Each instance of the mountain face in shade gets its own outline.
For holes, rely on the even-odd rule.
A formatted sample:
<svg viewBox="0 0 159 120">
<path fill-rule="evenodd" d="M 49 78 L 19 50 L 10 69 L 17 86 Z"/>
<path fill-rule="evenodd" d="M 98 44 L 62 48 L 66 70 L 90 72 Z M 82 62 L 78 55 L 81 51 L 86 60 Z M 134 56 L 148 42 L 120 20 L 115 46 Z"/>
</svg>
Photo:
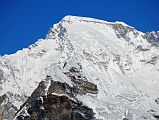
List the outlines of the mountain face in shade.
<svg viewBox="0 0 159 120">
<path fill-rule="evenodd" d="M 108 22 L 91 18 L 71 16 L 66 16 L 58 23 L 53 26 L 44 39 L 39 39 L 36 43 L 31 45 L 27 48 L 17 51 L 15 54 L 0 56 L 0 118 L 7 120 L 79 120 L 157 120 L 159 117 L 159 32 L 149 32 L 145 33 L 138 31 L 134 28 L 122 22 Z"/>
</svg>

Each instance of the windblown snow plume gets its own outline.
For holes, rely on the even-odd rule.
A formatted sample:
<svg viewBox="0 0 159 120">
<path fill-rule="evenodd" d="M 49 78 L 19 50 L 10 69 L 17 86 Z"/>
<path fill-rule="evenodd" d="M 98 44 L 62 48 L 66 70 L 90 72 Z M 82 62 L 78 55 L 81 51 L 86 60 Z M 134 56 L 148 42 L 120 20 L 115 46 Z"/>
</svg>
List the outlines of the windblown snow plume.
<svg viewBox="0 0 159 120">
<path fill-rule="evenodd" d="M 138 31 L 134 28 L 122 22 L 108 22 L 91 18 L 71 16 L 66 16 L 58 23 L 51 28 L 45 38 L 39 40 L 34 44 L 22 50 L 17 51 L 15 54 L 0 56 L 0 119 L 5 120 L 158 120 L 159 118 L 159 32 L 149 32 L 145 33 Z"/>
</svg>

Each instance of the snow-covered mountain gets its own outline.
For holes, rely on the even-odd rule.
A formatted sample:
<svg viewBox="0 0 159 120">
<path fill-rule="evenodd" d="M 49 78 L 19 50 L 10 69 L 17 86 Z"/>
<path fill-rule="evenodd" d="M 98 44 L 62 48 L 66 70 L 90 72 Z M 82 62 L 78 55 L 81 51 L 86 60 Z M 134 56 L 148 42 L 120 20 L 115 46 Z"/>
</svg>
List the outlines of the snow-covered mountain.
<svg viewBox="0 0 159 120">
<path fill-rule="evenodd" d="M 15 116 L 14 114 L 17 112 L 16 116 L 23 114 L 28 114 L 25 105 L 20 108 L 21 105 L 29 98 L 34 96 L 39 85 L 41 85 L 41 81 L 45 83 L 43 90 L 44 91 L 43 95 L 37 96 L 35 98 L 47 96 L 52 85 L 52 81 L 59 82 L 58 85 L 64 83 L 71 89 L 66 89 L 66 91 L 77 87 L 77 93 L 73 92 L 66 94 L 67 92 L 58 93 L 54 90 L 50 93 L 58 97 L 63 96 L 67 96 L 67 99 L 74 99 L 82 103 L 82 105 L 87 107 L 93 111 L 94 115 L 91 117 L 84 116 L 88 119 L 105 120 L 157 120 L 159 117 L 159 32 L 151 32 L 145 33 L 138 31 L 134 28 L 122 22 L 108 22 L 91 18 L 71 16 L 66 16 L 58 23 L 51 28 L 44 39 L 39 39 L 36 43 L 16 52 L 15 54 L 0 56 L 0 111 L 4 119 L 12 120 Z M 81 115 L 85 114 L 78 109 Z M 52 78 L 47 81 L 48 76 Z"/>
</svg>

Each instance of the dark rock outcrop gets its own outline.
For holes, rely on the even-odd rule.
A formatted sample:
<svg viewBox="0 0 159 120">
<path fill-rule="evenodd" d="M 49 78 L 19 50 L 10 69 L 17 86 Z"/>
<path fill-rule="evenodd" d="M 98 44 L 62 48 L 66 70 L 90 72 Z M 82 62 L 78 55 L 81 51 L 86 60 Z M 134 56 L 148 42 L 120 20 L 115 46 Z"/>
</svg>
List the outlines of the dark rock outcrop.
<svg viewBox="0 0 159 120">
<path fill-rule="evenodd" d="M 3 101 L 7 98 L 7 95 L 6 94 L 2 94 L 4 95 L 0 96 L 0 105 L 1 105 Z"/>
<path fill-rule="evenodd" d="M 3 80 L 4 75 L 2 74 L 4 74 L 2 70 L 0 68 L 0 81 Z"/>
<path fill-rule="evenodd" d="M 70 96 L 73 96 L 73 88 L 71 87 L 66 83 L 62 83 L 58 81 L 53 81 L 52 79 L 51 83 L 50 87 L 49 85 L 48 93 L 53 93 L 62 94 L 66 94 Z"/>
<path fill-rule="evenodd" d="M 48 94 L 44 100 L 44 107 L 46 111 L 46 115 L 48 119 L 65 120 L 78 120 L 79 115 L 81 119 L 86 120 L 84 119 L 88 120 L 93 119 L 94 114 L 92 109 L 87 107 L 88 106 L 83 106 L 82 103 L 78 102 L 76 102 L 70 99 L 69 97 L 65 96 L 60 96 L 49 94 Z"/>
<path fill-rule="evenodd" d="M 133 28 L 129 26 L 125 26 L 119 23 L 120 24 L 116 24 L 112 25 L 112 26 L 116 33 L 118 38 L 126 38 L 124 39 L 129 40 L 130 39 L 128 35 L 129 32 L 132 32 L 135 37 L 137 37 L 139 35 L 137 31 Z"/>
<path fill-rule="evenodd" d="M 73 87 L 70 86 L 66 83 L 64 83 L 50 79 L 50 83 L 48 85 L 48 79 L 51 76 L 47 76 L 46 81 L 44 81 L 40 82 L 38 86 L 31 95 L 26 102 L 22 105 L 20 109 L 17 113 L 16 115 L 17 120 L 91 120 L 95 119 L 94 117 L 94 113 L 92 109 L 86 106 L 81 102 L 80 103 L 76 97 L 77 94 L 82 93 L 82 91 L 90 93 L 96 89 L 97 91 L 97 86 L 92 83 L 88 82 L 83 82 L 81 81 L 75 84 L 78 85 Z M 76 70 L 72 70 L 72 72 L 79 72 Z"/>
<path fill-rule="evenodd" d="M 63 73 L 68 76 L 78 89 L 79 92 L 85 94 L 87 93 L 96 94 L 98 93 L 97 85 L 94 84 L 88 81 L 86 77 L 81 75 L 80 71 L 76 68 L 75 67 L 71 67 L 73 68 L 70 68 L 69 72 Z"/>
<path fill-rule="evenodd" d="M 152 45 L 156 45 L 159 43 L 159 31 L 155 32 L 154 31 L 150 32 L 146 32 L 144 36 L 142 36 L 146 39 L 148 39 L 146 40 L 150 43 L 152 43 Z M 156 43 L 157 44 L 155 44 L 155 43 Z"/>
<path fill-rule="evenodd" d="M 16 108 L 18 107 L 16 107 L 10 102 L 8 97 L 7 94 L 2 94 L 4 95 L 0 96 L 0 120 L 11 118 L 9 119 L 13 119 L 13 117 L 15 113 L 15 111 L 19 110 Z"/>
</svg>

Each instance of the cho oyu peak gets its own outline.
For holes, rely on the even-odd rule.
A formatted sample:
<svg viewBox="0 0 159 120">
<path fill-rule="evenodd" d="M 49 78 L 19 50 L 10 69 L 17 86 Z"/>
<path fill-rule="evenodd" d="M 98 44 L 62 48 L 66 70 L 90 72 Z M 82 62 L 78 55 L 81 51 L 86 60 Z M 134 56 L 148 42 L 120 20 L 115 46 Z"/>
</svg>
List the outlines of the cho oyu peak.
<svg viewBox="0 0 159 120">
<path fill-rule="evenodd" d="M 159 59 L 158 32 L 143 33 L 128 25 L 122 22 L 109 22 L 92 18 L 72 16 L 66 16 L 58 23 L 51 28 L 45 38 L 39 40 L 35 43 L 14 54 L 2 56 L 0 58 L 0 116 L 4 119 L 11 120 L 15 119 L 20 120 L 44 119 L 69 120 L 108 120 L 157 120 L 159 116 Z"/>
</svg>

